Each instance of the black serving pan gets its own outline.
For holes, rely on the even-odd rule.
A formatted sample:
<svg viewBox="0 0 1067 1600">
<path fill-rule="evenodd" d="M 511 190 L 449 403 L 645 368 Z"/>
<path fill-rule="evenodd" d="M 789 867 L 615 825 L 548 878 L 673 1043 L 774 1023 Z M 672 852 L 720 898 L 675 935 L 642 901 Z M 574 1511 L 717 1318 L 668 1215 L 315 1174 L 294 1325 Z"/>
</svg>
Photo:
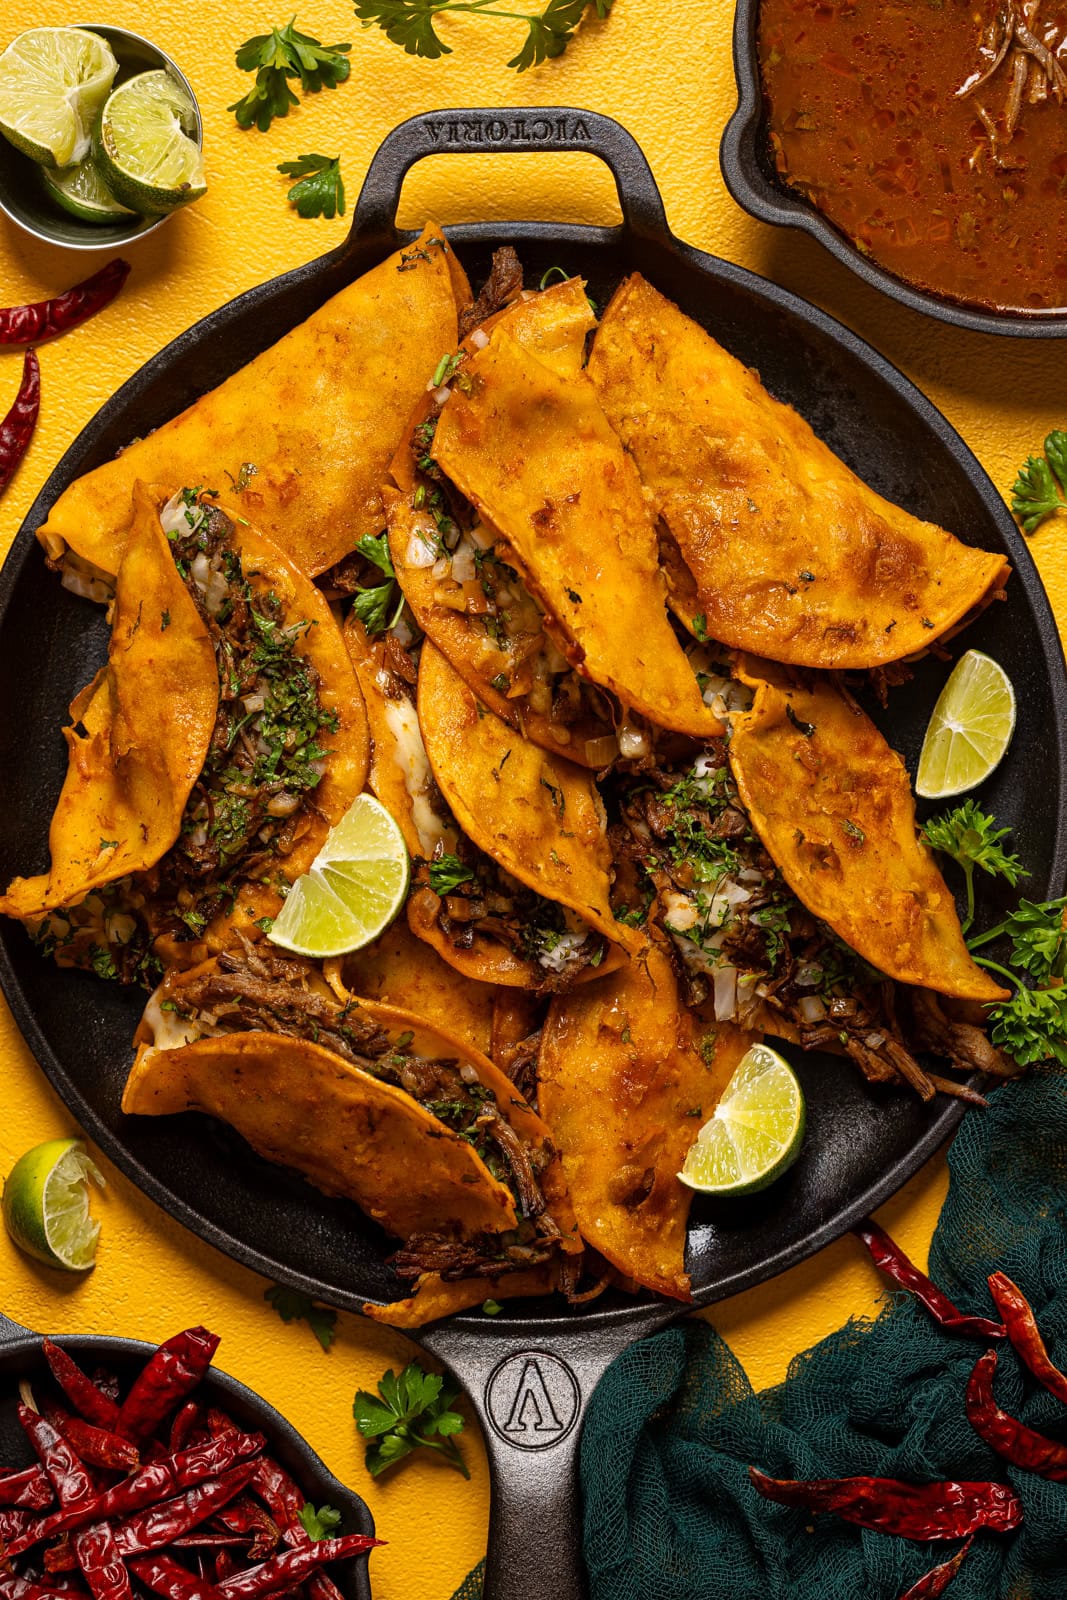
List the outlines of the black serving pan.
<svg viewBox="0 0 1067 1600">
<path fill-rule="evenodd" d="M 67 483 L 225 378 L 403 240 L 394 222 L 403 175 L 422 156 L 440 152 L 589 150 L 605 160 L 616 178 L 624 221 L 617 229 L 521 222 L 450 227 L 449 236 L 476 282 L 487 272 L 493 249 L 507 242 L 519 249 L 531 284 L 555 264 L 583 274 L 601 305 L 626 273 L 638 269 L 761 374 L 772 391 L 798 408 L 837 452 L 884 494 L 987 548 L 1007 550 L 1015 569 L 1006 603 L 992 606 L 966 637 L 1006 664 L 1019 696 L 1019 723 L 1013 746 L 984 795 L 1033 871 L 1027 889 L 1035 899 L 1062 892 L 1067 862 L 1064 810 L 1067 680 L 1054 620 L 1032 562 L 992 484 L 955 432 L 904 377 L 853 333 L 786 291 L 672 237 L 647 161 L 620 125 L 592 112 L 555 109 L 439 111 L 412 118 L 388 136 L 371 163 L 347 241 L 330 255 L 244 294 L 178 338 L 119 390 L 69 449 L 31 509 L 0 578 L 0 768 L 5 774 L 5 804 L 0 810 L 0 878 L 45 867 L 47 825 L 66 765 L 60 730 L 69 700 L 103 659 L 107 633 L 100 610 L 58 588 L 32 536 Z M 391 1244 L 354 1206 L 326 1198 L 253 1155 L 229 1130 L 200 1117 L 123 1119 L 118 1106 L 143 997 L 40 960 L 18 925 L 0 928 L 0 974 L 17 1021 L 47 1076 L 85 1129 L 128 1176 L 172 1215 L 245 1265 L 351 1311 L 395 1297 L 399 1287 L 385 1264 Z M 558 1302 L 510 1303 L 495 1319 L 471 1313 L 418 1335 L 421 1343 L 453 1367 L 483 1425 L 494 1478 L 486 1600 L 576 1600 L 584 1593 L 578 1565 L 579 1517 L 574 1474 L 583 1407 L 606 1366 L 626 1345 L 683 1312 L 681 1305 L 618 1296 L 570 1311 Z M 924 1106 L 903 1092 L 872 1090 L 846 1062 L 808 1055 L 797 1063 L 810 1109 L 805 1149 L 792 1171 L 762 1194 L 735 1203 L 696 1202 L 687 1256 L 698 1306 L 768 1279 L 813 1253 L 895 1192 L 957 1126 L 959 1102 Z M 880 721 L 911 761 L 947 666 L 931 659 Z"/>
<path fill-rule="evenodd" d="M 359 1496 L 340 1482 L 288 1421 L 249 1388 L 212 1366 L 202 1381 L 200 1393 L 228 1413 L 244 1429 L 264 1433 L 269 1453 L 288 1471 L 314 1504 L 330 1504 L 342 1513 L 337 1533 L 374 1535 L 374 1523 L 368 1508 Z M 0 1313 L 0 1459 L 15 1468 L 36 1463 L 17 1415 L 20 1381 L 51 1380 L 50 1370 L 42 1349 L 42 1337 Z M 100 1366 L 116 1374 L 125 1389 L 157 1347 L 137 1340 L 99 1335 L 57 1336 L 55 1341 L 87 1371 Z M 329 1571 L 347 1600 L 370 1600 L 367 1555 L 332 1565 Z"/>
<path fill-rule="evenodd" d="M 733 41 L 734 66 L 739 98 L 737 108 L 723 131 L 719 160 L 727 187 L 740 206 L 760 221 L 806 231 L 863 281 L 913 309 L 953 325 L 982 332 L 1024 338 L 1059 338 L 1067 336 L 1067 312 L 1002 312 L 965 305 L 909 285 L 867 257 L 810 202 L 780 179 L 771 153 L 766 102 L 763 93 L 758 52 L 758 21 L 761 0 L 737 0 Z"/>
</svg>

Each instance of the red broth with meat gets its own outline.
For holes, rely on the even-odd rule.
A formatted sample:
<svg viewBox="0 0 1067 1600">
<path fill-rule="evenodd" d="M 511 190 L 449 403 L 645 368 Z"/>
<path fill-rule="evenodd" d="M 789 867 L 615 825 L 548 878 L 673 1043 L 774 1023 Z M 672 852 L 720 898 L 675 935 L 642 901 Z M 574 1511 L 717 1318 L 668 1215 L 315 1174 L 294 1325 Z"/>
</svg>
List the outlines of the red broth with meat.
<svg viewBox="0 0 1067 1600">
<path fill-rule="evenodd" d="M 774 161 L 783 180 L 804 195 L 868 257 L 915 286 L 964 303 L 1023 312 L 1067 308 L 1067 5 L 1030 0 L 762 0 L 759 30 L 759 50 Z"/>
</svg>

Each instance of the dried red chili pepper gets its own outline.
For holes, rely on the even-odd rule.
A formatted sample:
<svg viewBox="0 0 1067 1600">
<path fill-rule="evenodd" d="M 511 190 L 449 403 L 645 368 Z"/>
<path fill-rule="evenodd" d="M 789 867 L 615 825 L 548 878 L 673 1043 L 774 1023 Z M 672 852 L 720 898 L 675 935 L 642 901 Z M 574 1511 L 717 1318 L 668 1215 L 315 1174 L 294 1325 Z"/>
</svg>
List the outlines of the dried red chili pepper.
<svg viewBox="0 0 1067 1600">
<path fill-rule="evenodd" d="M 775 1480 L 750 1467 L 750 1480 L 763 1496 L 780 1504 L 836 1514 L 861 1526 L 920 1541 L 962 1538 L 982 1528 L 1004 1533 L 1016 1527 L 1024 1515 L 1021 1503 L 1009 1486 L 993 1482 L 937 1482 L 918 1486 L 898 1480 L 867 1477 L 815 1480 Z"/>
<path fill-rule="evenodd" d="M 306 1496 L 291 1476 L 271 1457 L 264 1455 L 259 1459 L 254 1486 L 278 1524 L 286 1543 L 293 1547 L 302 1547 L 311 1541 L 298 1515 L 306 1501 Z M 309 1600 L 341 1600 L 340 1592 L 328 1574 L 320 1572 L 313 1575 L 308 1582 Z M 213 1435 L 223 1437 L 235 1427 L 224 1412 L 212 1408 L 208 1414 L 208 1426 Z"/>
<path fill-rule="evenodd" d="M 95 1600 L 134 1600 L 128 1573 L 119 1553 L 113 1531 L 107 1522 L 100 1522 L 77 1531 L 73 1539 L 75 1553 L 91 1592 Z"/>
<path fill-rule="evenodd" d="M 54 1498 L 51 1486 L 45 1474 L 38 1465 L 29 1468 L 9 1471 L 0 1476 L 0 1506 L 19 1506 L 34 1510 L 40 1510 L 50 1505 Z"/>
<path fill-rule="evenodd" d="M 129 263 L 117 257 L 90 277 L 57 296 L 44 301 L 0 309 L 0 345 L 27 345 L 40 343 L 77 326 L 102 309 L 117 295 L 130 271 Z"/>
<path fill-rule="evenodd" d="M 173 1559 L 161 1554 L 150 1554 L 131 1558 L 129 1565 L 135 1576 L 147 1587 L 170 1600 L 217 1600 L 217 1591 L 208 1581 L 194 1574 Z"/>
<path fill-rule="evenodd" d="M 30 1512 L 19 1508 L 1 1508 L 0 1513 L 0 1542 L 16 1537 L 28 1525 L 30 1518 Z"/>
<path fill-rule="evenodd" d="M 35 429 L 40 407 L 40 370 L 37 356 L 33 350 L 28 350 L 25 355 L 20 386 L 15 399 L 0 426 L 0 494 L 7 487 L 28 447 Z"/>
<path fill-rule="evenodd" d="M 901 1286 L 912 1293 L 946 1331 L 983 1340 L 1006 1338 L 1005 1326 L 989 1319 L 963 1314 L 954 1304 L 926 1275 L 919 1271 L 892 1238 L 877 1224 L 869 1220 L 851 1231 L 867 1246 L 876 1267 Z"/>
<path fill-rule="evenodd" d="M 965 1404 L 967 1418 L 979 1436 L 1007 1461 L 1052 1481 L 1067 1481 L 1067 1444 L 1056 1441 L 1030 1428 L 998 1407 L 993 1396 L 992 1386 L 999 1352 L 992 1348 L 977 1360 L 968 1382 Z"/>
<path fill-rule="evenodd" d="M 44 1405 L 40 1412 L 68 1442 L 85 1463 L 116 1471 L 128 1472 L 140 1466 L 140 1456 L 136 1446 L 113 1432 L 93 1425 L 58 1408 Z"/>
<path fill-rule="evenodd" d="M 160 1425 L 168 1412 L 185 1399 L 204 1377 L 219 1343 L 218 1336 L 199 1326 L 181 1332 L 159 1346 L 135 1381 L 120 1409 L 116 1430 L 125 1437 L 135 1439 L 147 1437 Z"/>
<path fill-rule="evenodd" d="M 218 1592 L 228 1600 L 254 1600 L 258 1597 L 290 1588 L 328 1562 L 344 1559 L 367 1551 L 385 1542 L 368 1535 L 347 1535 L 334 1538 L 316 1540 L 303 1547 L 285 1550 L 261 1565 L 238 1573 L 218 1584 Z"/>
<path fill-rule="evenodd" d="M 7 1545 L 6 1556 L 16 1556 L 51 1534 L 99 1520 L 128 1514 L 153 1505 L 168 1496 L 224 1473 L 235 1464 L 258 1454 L 266 1444 L 263 1434 L 244 1434 L 234 1428 L 231 1433 L 142 1467 L 132 1476 L 95 1496 L 92 1500 L 74 1509 L 62 1508 L 30 1524 L 21 1536 Z"/>
<path fill-rule="evenodd" d="M 248 1462 L 240 1465 L 217 1478 L 198 1485 L 183 1495 L 143 1509 L 115 1528 L 116 1545 L 124 1556 L 162 1547 L 207 1519 L 248 1484 L 255 1470 L 254 1463 Z"/>
<path fill-rule="evenodd" d="M 252 1535 L 248 1550 L 250 1558 L 261 1561 L 276 1548 L 280 1539 L 280 1531 L 277 1524 L 264 1507 L 259 1505 L 248 1495 L 241 1495 L 220 1512 L 218 1519 L 226 1528 L 239 1535 Z"/>
<path fill-rule="evenodd" d="M 79 1585 L 61 1589 L 48 1587 L 31 1580 L 0 1571 L 0 1600 L 71 1600 L 72 1596 L 80 1597 L 80 1600 L 89 1600 L 88 1594 Z"/>
<path fill-rule="evenodd" d="M 972 1534 L 957 1553 L 948 1560 L 933 1568 L 923 1576 L 904 1593 L 900 1596 L 900 1600 L 937 1600 L 945 1591 L 958 1571 L 973 1542 Z"/>
<path fill-rule="evenodd" d="M 96 1427 L 113 1431 L 118 1418 L 119 1408 L 115 1401 L 85 1374 L 69 1354 L 46 1336 L 43 1341 L 43 1352 L 56 1382 L 82 1419 Z"/>
<path fill-rule="evenodd" d="M 78 1570 L 78 1564 L 74 1549 L 71 1535 L 64 1532 L 57 1541 L 44 1552 L 43 1563 L 48 1574 Z"/>
<path fill-rule="evenodd" d="M 190 1441 L 194 1433 L 199 1429 L 201 1422 L 201 1407 L 195 1400 L 188 1400 L 178 1411 L 172 1421 L 169 1438 L 169 1446 L 171 1453 L 183 1449 Z"/>
<path fill-rule="evenodd" d="M 1023 1363 L 1042 1385 L 1067 1405 L 1067 1376 L 1057 1368 L 1050 1358 L 1030 1303 L 1020 1289 L 1004 1273 L 996 1272 L 987 1278 L 995 1304 L 1002 1317 L 1009 1339 Z"/>
<path fill-rule="evenodd" d="M 237 1561 L 229 1550 L 225 1549 L 215 1550 L 212 1563 L 215 1584 L 234 1574 L 239 1568 Z"/>
<path fill-rule="evenodd" d="M 17 1410 L 19 1420 L 41 1462 L 61 1507 L 74 1508 L 85 1504 L 95 1498 L 95 1489 L 91 1478 L 74 1450 L 53 1425 L 27 1405 L 20 1403 Z"/>
</svg>

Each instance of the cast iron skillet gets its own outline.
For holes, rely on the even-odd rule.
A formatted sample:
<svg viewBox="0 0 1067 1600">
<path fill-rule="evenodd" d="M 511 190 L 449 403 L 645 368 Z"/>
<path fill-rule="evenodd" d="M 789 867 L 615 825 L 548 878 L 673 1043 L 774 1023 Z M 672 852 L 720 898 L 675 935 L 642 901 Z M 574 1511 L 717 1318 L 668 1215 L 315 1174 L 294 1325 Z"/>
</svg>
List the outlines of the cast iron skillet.
<svg viewBox="0 0 1067 1600">
<path fill-rule="evenodd" d="M 739 205 L 760 221 L 807 231 L 862 280 L 913 309 L 959 327 L 1001 335 L 1028 338 L 1067 337 L 1067 312 L 1014 313 L 963 305 L 911 286 L 862 254 L 814 205 L 780 179 L 770 153 L 766 106 L 763 95 L 758 52 L 758 23 L 760 0 L 737 0 L 733 43 L 734 63 L 739 102 L 723 133 L 719 162 L 728 188 Z"/>
<path fill-rule="evenodd" d="M 363 1500 L 339 1481 L 291 1424 L 257 1394 L 212 1366 L 202 1384 L 209 1398 L 244 1428 L 264 1433 L 271 1454 L 306 1491 L 310 1502 L 331 1504 L 343 1514 L 338 1532 L 374 1535 L 373 1519 Z M 21 1379 L 33 1381 L 51 1377 L 43 1352 L 41 1337 L 0 1313 L 0 1459 L 18 1468 L 36 1461 L 17 1416 L 18 1386 Z M 156 1348 L 141 1341 L 116 1337 L 63 1335 L 55 1340 L 86 1369 L 103 1366 L 128 1384 Z M 370 1600 L 367 1556 L 361 1556 L 329 1568 L 347 1600 Z"/>
<path fill-rule="evenodd" d="M 1065 668 L 1053 618 L 1028 554 L 993 487 L 957 435 L 910 383 L 855 335 L 786 291 L 674 239 L 647 163 L 633 139 L 615 122 L 593 113 L 556 109 L 427 112 L 390 134 L 371 163 L 348 240 L 336 252 L 247 293 L 178 338 L 119 391 L 71 447 L 33 506 L 0 579 L 0 764 L 7 792 L 0 813 L 0 876 L 45 868 L 47 824 L 66 764 L 60 731 L 68 702 L 105 656 L 106 630 L 100 610 L 60 590 L 32 536 L 67 483 L 213 386 L 396 247 L 395 213 L 403 176 L 414 162 L 435 151 L 589 150 L 607 162 L 616 178 L 624 219 L 619 229 L 520 223 L 467 225 L 448 230 L 475 282 L 486 273 L 493 248 L 509 241 L 519 249 L 532 284 L 554 264 L 583 274 L 601 306 L 624 275 L 637 268 L 751 365 L 881 492 L 985 547 L 1007 549 L 1015 569 L 1006 603 L 992 606 L 966 639 L 1005 662 L 1019 695 L 1019 725 L 1011 752 L 983 794 L 1033 871 L 1026 890 L 1036 899 L 1061 892 L 1067 859 L 1063 824 Z M 385 1263 L 391 1243 L 351 1205 L 329 1200 L 252 1155 L 232 1134 L 201 1117 L 122 1119 L 118 1106 L 143 997 L 78 973 L 58 973 L 11 923 L 0 930 L 0 973 L 19 1025 L 52 1083 L 84 1127 L 133 1181 L 180 1221 L 248 1266 L 343 1308 L 396 1298 L 398 1287 Z M 488 1600 L 579 1600 L 578 1509 L 573 1475 L 583 1406 L 604 1368 L 627 1344 L 681 1314 L 679 1304 L 606 1298 L 574 1311 L 546 1301 L 507 1305 L 495 1319 L 472 1313 L 419 1335 L 422 1344 L 453 1366 L 484 1425 L 494 1484 L 487 1591 Z M 771 1277 L 814 1252 L 896 1191 L 956 1126 L 961 1112 L 953 1102 L 926 1108 L 903 1092 L 875 1092 L 847 1063 L 810 1056 L 798 1062 L 809 1105 L 809 1131 L 802 1159 L 778 1185 L 743 1202 L 696 1205 L 688 1251 L 696 1304 L 703 1305 Z M 911 689 L 895 695 L 883 725 L 912 761 L 946 666 L 933 660 L 920 665 Z"/>
</svg>

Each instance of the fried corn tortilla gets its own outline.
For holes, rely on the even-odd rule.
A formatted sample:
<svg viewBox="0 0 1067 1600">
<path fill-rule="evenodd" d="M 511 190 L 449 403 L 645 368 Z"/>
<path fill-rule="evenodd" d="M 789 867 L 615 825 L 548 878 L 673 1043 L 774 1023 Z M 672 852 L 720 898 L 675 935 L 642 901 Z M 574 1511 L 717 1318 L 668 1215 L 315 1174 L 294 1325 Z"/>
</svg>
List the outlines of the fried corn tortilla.
<svg viewBox="0 0 1067 1600">
<path fill-rule="evenodd" d="M 692 1194 L 676 1177 L 702 1123 L 709 1118 L 742 1055 L 756 1037 L 725 1023 L 707 1031 L 681 1003 L 670 961 L 654 943 L 642 961 L 632 961 L 597 984 L 553 1000 L 543 1033 L 539 1063 L 539 1105 L 558 1145 L 581 1234 L 615 1268 L 644 1287 L 677 1299 L 689 1299 L 690 1285 L 684 1266 L 686 1227 Z"/>
<path fill-rule="evenodd" d="M 435 1273 L 424 1274 L 416 1282 L 414 1293 L 410 1298 L 383 1305 L 365 1303 L 362 1308 L 364 1315 L 379 1324 L 403 1330 L 420 1328 L 435 1320 L 482 1305 L 488 1300 L 504 1301 L 516 1298 L 538 1297 L 550 1294 L 558 1287 L 558 1273 L 551 1266 L 496 1277 L 492 1276 L 445 1281 Z"/>
<path fill-rule="evenodd" d="M 469 297 L 468 285 L 438 226 L 430 223 L 415 246 L 398 252 L 339 292 L 308 319 L 159 429 L 75 482 L 59 498 L 37 535 L 53 560 L 73 551 L 81 564 L 114 575 L 125 543 L 132 485 L 137 480 L 206 485 L 225 493 L 241 482 L 240 508 L 309 576 L 324 571 L 348 553 L 362 534 L 378 534 L 384 522 L 380 485 L 403 428 L 438 354 L 456 347 L 458 311 Z"/>
<path fill-rule="evenodd" d="M 321 1191 L 353 1200 L 385 1229 L 404 1241 L 409 1258 L 428 1252 L 434 1264 L 409 1263 L 409 1276 L 470 1264 L 507 1270 L 520 1228 L 526 1237 L 519 1265 L 532 1266 L 582 1249 L 561 1168 L 546 1126 L 492 1062 L 450 1033 L 401 1008 L 364 1001 L 339 1004 L 313 965 L 249 950 L 170 976 L 149 1002 L 137 1034 L 138 1053 L 122 1097 L 123 1113 L 158 1116 L 199 1109 L 230 1124 L 262 1156 L 299 1173 Z"/>
<path fill-rule="evenodd" d="M 962 935 L 955 904 L 927 846 L 918 837 L 910 780 L 904 765 L 857 703 L 831 679 L 816 679 L 810 687 L 762 681 L 746 668 L 744 677 L 756 687 L 752 710 L 734 715 L 728 756 L 739 794 L 764 846 L 799 900 L 870 964 L 897 981 L 964 999 L 993 1002 L 1008 995 L 971 957 Z"/>
<path fill-rule="evenodd" d="M 528 589 L 566 644 L 567 657 L 584 675 L 656 725 L 702 738 L 722 731 L 707 707 L 666 614 L 666 586 L 659 566 L 657 536 L 636 471 L 601 408 L 589 379 L 582 373 L 561 377 L 519 344 L 502 324 L 464 365 L 464 387 L 453 387 L 437 425 L 431 454 L 440 468 L 507 543 L 509 562 L 519 568 Z"/>
<path fill-rule="evenodd" d="M 793 409 L 770 396 L 757 377 L 638 274 L 618 289 L 600 323 L 588 369 L 601 403 L 632 457 L 696 584 L 695 609 L 678 610 L 683 623 L 702 613 L 710 637 L 777 661 L 824 669 L 870 668 L 909 657 L 957 631 L 1001 590 L 1011 571 L 1004 556 L 969 547 L 945 530 L 890 503 L 860 480 Z"/>
<path fill-rule="evenodd" d="M 390 480 L 383 492 L 387 507 L 390 551 L 395 573 L 418 623 L 487 707 L 534 742 L 593 768 L 610 761 L 613 727 L 610 710 L 602 696 L 576 678 L 565 657 L 566 641 L 526 589 L 521 576 L 509 563 L 509 554 L 499 532 L 483 518 L 449 551 L 440 536 L 433 498 L 438 487 L 421 473 L 416 462 L 426 456 L 420 444 L 438 416 L 435 396 L 423 397 L 391 466 Z M 492 329 L 503 329 L 563 378 L 576 377 L 581 370 L 587 333 L 595 324 L 582 280 L 572 279 L 515 302 L 489 319 L 462 344 L 468 356 L 483 346 Z"/>
<path fill-rule="evenodd" d="M 78 903 L 93 889 L 154 865 L 175 841 L 190 792 L 201 771 L 216 720 L 219 686 L 210 636 L 172 560 L 159 519 L 160 498 L 139 483 L 135 489 L 133 522 L 117 581 L 107 664 L 70 705 L 72 725 L 63 730 L 68 747 L 68 770 L 49 831 L 50 872 L 33 878 L 16 878 L 0 901 L 0 914 L 36 920 L 52 909 Z"/>
<path fill-rule="evenodd" d="M 424 645 L 419 669 L 418 708 L 426 749 L 437 783 L 465 833 L 519 882 L 562 907 L 617 946 L 641 949 L 645 936 L 616 922 L 610 909 L 610 855 L 603 804 L 590 773 L 532 744 L 484 708 L 441 653 L 429 642 Z"/>
</svg>

